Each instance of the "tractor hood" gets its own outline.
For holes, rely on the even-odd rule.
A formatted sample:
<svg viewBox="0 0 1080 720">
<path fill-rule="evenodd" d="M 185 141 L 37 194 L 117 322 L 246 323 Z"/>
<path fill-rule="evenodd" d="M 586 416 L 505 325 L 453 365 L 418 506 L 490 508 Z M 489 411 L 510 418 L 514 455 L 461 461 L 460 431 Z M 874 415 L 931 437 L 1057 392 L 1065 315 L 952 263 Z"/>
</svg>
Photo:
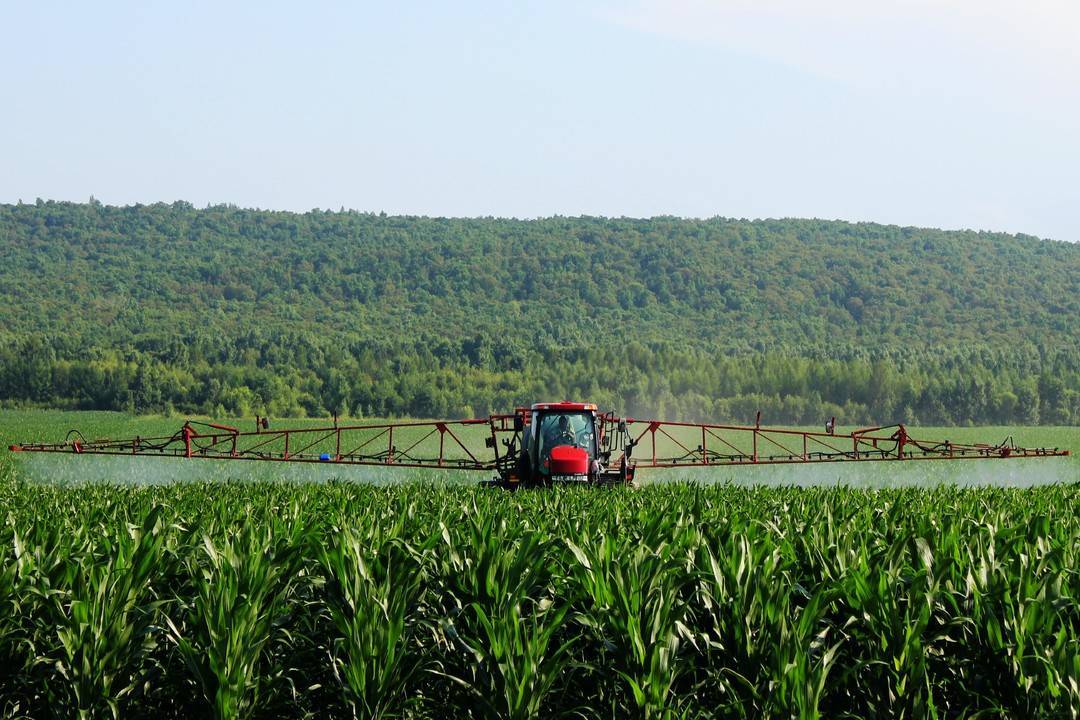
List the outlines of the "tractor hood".
<svg viewBox="0 0 1080 720">
<path fill-rule="evenodd" d="M 584 475 L 588 473 L 589 459 L 588 452 L 583 448 L 567 445 L 562 445 L 552 448 L 549 458 L 549 470 L 551 475 Z"/>
</svg>

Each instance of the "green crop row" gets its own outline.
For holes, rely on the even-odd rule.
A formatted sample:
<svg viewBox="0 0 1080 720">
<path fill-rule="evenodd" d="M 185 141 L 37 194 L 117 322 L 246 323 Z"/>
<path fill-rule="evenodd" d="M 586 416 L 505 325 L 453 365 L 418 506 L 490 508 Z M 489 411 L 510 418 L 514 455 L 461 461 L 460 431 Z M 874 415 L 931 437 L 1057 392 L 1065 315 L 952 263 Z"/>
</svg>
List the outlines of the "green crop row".
<svg viewBox="0 0 1080 720">
<path fill-rule="evenodd" d="M 1080 500 L 1079 488 L 882 490 L 656 486 L 635 492 L 573 489 L 511 493 L 458 486 L 413 484 L 383 488 L 349 483 L 194 483 L 139 487 L 92 484 L 68 487 L 29 484 L 0 467 L 0 596 L 0 715 L 16 717 L 555 717 L 1077 717 L 1080 707 Z"/>
</svg>

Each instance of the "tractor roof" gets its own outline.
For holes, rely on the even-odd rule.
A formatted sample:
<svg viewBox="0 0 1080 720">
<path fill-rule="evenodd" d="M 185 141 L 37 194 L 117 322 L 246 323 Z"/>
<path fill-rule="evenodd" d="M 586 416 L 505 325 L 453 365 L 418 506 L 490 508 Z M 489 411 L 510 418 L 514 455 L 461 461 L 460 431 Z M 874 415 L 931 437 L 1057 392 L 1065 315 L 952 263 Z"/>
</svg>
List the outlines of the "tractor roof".
<svg viewBox="0 0 1080 720">
<path fill-rule="evenodd" d="M 531 409 L 533 412 L 540 411 L 551 411 L 574 412 L 596 411 L 597 407 L 594 403 L 581 403 L 566 401 L 561 402 L 543 403 L 537 403 L 533 405 Z"/>
</svg>

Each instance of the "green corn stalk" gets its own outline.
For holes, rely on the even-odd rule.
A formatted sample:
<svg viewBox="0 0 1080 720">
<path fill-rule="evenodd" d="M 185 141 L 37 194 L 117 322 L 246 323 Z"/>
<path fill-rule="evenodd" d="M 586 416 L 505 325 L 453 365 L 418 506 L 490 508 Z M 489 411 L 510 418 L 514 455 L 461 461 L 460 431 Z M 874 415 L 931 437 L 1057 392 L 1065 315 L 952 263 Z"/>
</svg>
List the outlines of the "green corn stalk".
<svg viewBox="0 0 1080 720">
<path fill-rule="evenodd" d="M 705 654 L 703 664 L 707 671 L 704 681 L 716 691 L 712 695 L 728 714 L 748 717 L 761 713 L 771 693 L 771 659 L 779 644 L 781 619 L 790 611 L 789 569 L 779 548 L 773 547 L 747 529 L 747 533 L 723 538 L 714 535 L 699 548 L 697 565 L 700 577 L 697 600 L 697 627 Z"/>
<path fill-rule="evenodd" d="M 185 665 L 200 689 L 214 717 L 219 720 L 249 717 L 257 706 L 268 680 L 263 673 L 274 669 L 263 666 L 264 656 L 295 579 L 299 538 L 278 522 L 263 518 L 260 526 L 254 522 L 245 522 L 235 539 L 215 544 L 207 534 L 203 536 L 203 562 L 189 557 L 188 564 L 195 597 L 183 606 L 187 611 L 180 619 L 166 618 L 170 634 Z"/>
<path fill-rule="evenodd" d="M 552 594 L 553 543 L 545 539 L 546 533 L 526 531 L 511 520 L 517 506 L 473 505 L 465 517 L 440 526 L 441 539 L 434 568 L 443 616 L 441 631 L 448 649 L 435 673 L 466 689 L 478 712 L 487 717 L 538 717 L 555 682 L 568 672 L 573 635 L 566 635 L 563 623 L 567 610 Z"/>
<path fill-rule="evenodd" d="M 611 671 L 625 683 L 636 711 L 646 718 L 675 716 L 676 712 L 671 691 L 676 681 L 686 668 L 685 658 L 680 654 L 681 644 L 690 635 L 683 622 L 687 611 L 683 590 L 690 582 L 691 576 L 685 572 L 685 549 L 656 537 L 677 529 L 668 517 L 658 521 L 654 517 L 642 538 L 634 538 L 633 547 L 621 547 L 610 535 L 599 539 L 582 538 L 580 544 L 567 540 L 567 545 L 576 560 L 572 570 L 581 601 L 576 617 L 579 623 L 588 628 L 607 651 L 603 654 L 601 669 Z"/>
<path fill-rule="evenodd" d="M 502 568 L 503 572 L 489 574 L 484 571 L 469 584 L 476 589 L 478 579 L 483 591 L 456 614 L 445 628 L 458 651 L 450 657 L 439 672 L 468 690 L 483 715 L 490 718 L 534 718 L 562 713 L 546 706 L 553 686 L 570 668 L 570 650 L 576 639 L 565 635 L 564 624 L 569 605 L 552 597 L 550 588 L 542 584 L 549 576 L 549 546 L 530 533 L 503 547 L 487 545 L 488 552 L 500 554 L 493 565 L 479 563 L 480 568 Z"/>
<path fill-rule="evenodd" d="M 326 607 L 337 634 L 333 641 L 332 657 L 336 674 L 341 680 L 346 699 L 359 717 L 376 718 L 400 717 L 409 703 L 409 685 L 425 664 L 425 656 L 411 645 L 421 630 L 424 621 L 418 606 L 423 592 L 423 565 L 418 553 L 398 536 L 400 525 L 386 536 L 376 531 L 365 537 L 352 530 L 345 530 L 320 552 L 320 560 L 325 579 Z"/>
<path fill-rule="evenodd" d="M 559 642 L 556 638 L 569 609 L 566 605 L 540 613 L 530 613 L 528 618 L 522 617 L 518 606 L 510 607 L 508 615 L 489 617 L 482 607 L 474 603 L 470 608 L 482 629 L 475 646 L 476 663 L 485 668 L 488 682 L 484 693 L 475 684 L 467 683 L 476 692 L 488 717 L 518 720 L 562 714 L 544 707 L 553 687 L 569 666 L 569 651 L 576 640 L 572 637 Z"/>
<path fill-rule="evenodd" d="M 13 577 L 15 581 L 12 609 L 21 613 L 11 619 L 8 654 L 17 658 L 11 669 L 14 675 L 8 684 L 15 689 L 13 705 L 22 708 L 31 716 L 45 716 L 62 712 L 50 710 L 50 688 L 56 683 L 64 682 L 57 675 L 55 657 L 59 653 L 56 619 L 65 616 L 64 603 L 71 585 L 71 577 L 78 569 L 80 563 L 79 546 L 85 543 L 85 528 L 67 534 L 56 524 L 49 524 L 29 525 L 25 534 L 15 536 L 15 556 Z"/>
<path fill-rule="evenodd" d="M 103 552 L 93 549 L 81 558 L 71 558 L 76 562 L 69 576 L 70 585 L 49 604 L 59 643 L 55 667 L 62 679 L 48 687 L 53 706 L 74 717 L 121 716 L 121 702 L 136 688 L 139 681 L 139 662 L 154 645 L 153 629 L 160 603 L 153 599 L 149 584 L 160 557 L 163 532 L 160 507 L 155 507 L 147 514 L 139 528 L 120 528 L 118 533 L 104 542 Z M 94 546 L 103 539 L 87 538 Z"/>
<path fill-rule="evenodd" d="M 1076 658 L 1079 648 L 1080 613 L 1077 609 L 1077 540 L 1054 540 L 1048 517 L 1036 517 L 1009 528 L 995 522 L 982 526 L 977 545 L 971 549 L 966 585 L 976 645 L 985 666 L 982 674 L 993 677 L 993 685 L 978 688 L 984 702 L 1009 715 L 1056 715 L 1075 718 L 1080 711 L 1080 696 L 1077 692 Z"/>
<path fill-rule="evenodd" d="M 31 588 L 30 558 L 26 549 L 25 540 L 15 528 L 11 516 L 0 530 L 3 546 L 2 563 L 0 567 L 0 699 L 0 712 L 5 716 L 16 716 L 21 708 L 20 698 L 24 696 L 30 658 L 29 646 L 31 634 L 28 630 L 26 615 L 32 603 Z"/>
</svg>

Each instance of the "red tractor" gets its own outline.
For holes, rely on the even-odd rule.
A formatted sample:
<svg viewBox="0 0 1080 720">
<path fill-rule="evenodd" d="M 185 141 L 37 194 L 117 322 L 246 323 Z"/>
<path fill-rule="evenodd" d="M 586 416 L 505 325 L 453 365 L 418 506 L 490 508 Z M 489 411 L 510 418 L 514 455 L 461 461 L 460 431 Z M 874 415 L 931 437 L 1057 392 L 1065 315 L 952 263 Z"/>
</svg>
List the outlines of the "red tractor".
<svg viewBox="0 0 1080 720">
<path fill-rule="evenodd" d="M 519 409 L 514 418 L 515 435 L 510 442 L 498 476 L 491 483 L 507 485 L 545 486 L 556 483 L 630 484 L 633 480 L 634 469 L 624 452 L 616 468 L 611 466 L 612 454 L 620 445 L 619 436 L 611 434 L 609 424 L 598 418 L 596 404 L 565 402 L 534 404 L 529 410 Z M 622 447 L 628 447 L 626 423 L 621 423 L 615 429 L 623 438 Z M 516 445 L 520 438 L 520 450 Z"/>
</svg>

